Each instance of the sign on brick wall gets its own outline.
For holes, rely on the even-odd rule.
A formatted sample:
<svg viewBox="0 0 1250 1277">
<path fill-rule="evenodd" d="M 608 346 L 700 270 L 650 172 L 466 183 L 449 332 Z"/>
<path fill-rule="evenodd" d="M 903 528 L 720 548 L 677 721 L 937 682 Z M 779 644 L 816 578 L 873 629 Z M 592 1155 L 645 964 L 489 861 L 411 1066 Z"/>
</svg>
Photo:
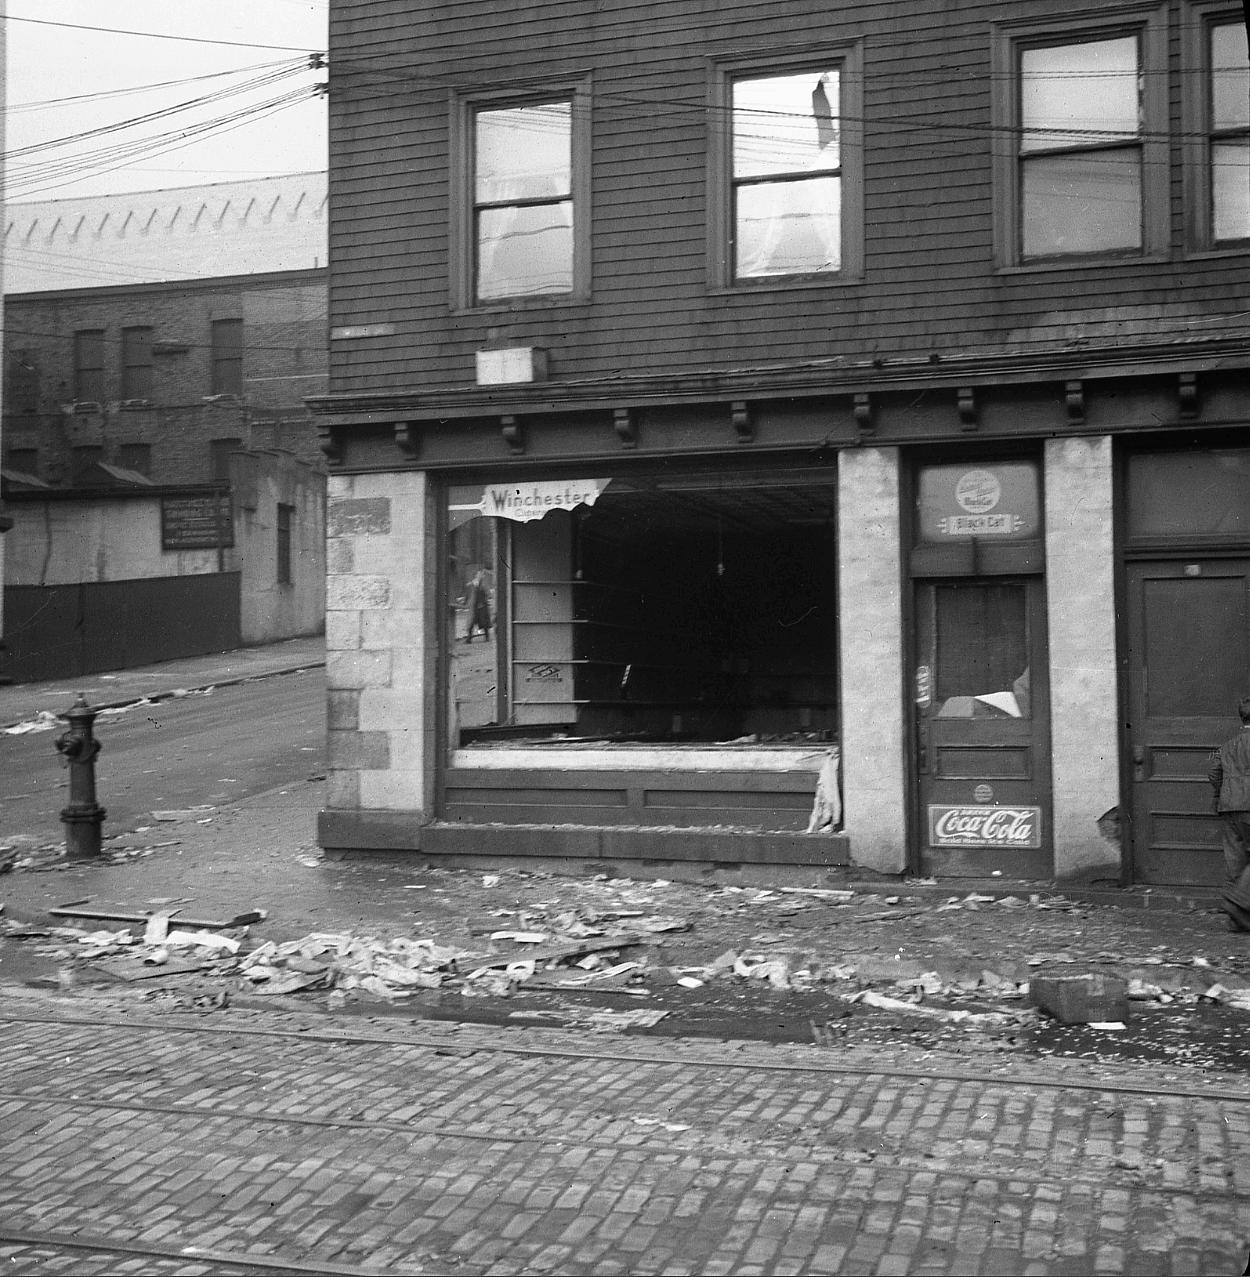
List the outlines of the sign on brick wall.
<svg viewBox="0 0 1250 1277">
<path fill-rule="evenodd" d="M 161 537 L 163 550 L 215 549 L 234 545 L 230 497 L 226 494 L 211 493 L 203 495 L 161 497 Z"/>
</svg>

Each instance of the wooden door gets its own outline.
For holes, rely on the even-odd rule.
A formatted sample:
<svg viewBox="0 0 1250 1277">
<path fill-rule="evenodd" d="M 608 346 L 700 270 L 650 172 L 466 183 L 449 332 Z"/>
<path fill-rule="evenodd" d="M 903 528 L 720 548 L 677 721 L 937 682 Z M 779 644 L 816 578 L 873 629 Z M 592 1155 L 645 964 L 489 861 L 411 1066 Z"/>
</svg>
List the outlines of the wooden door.
<svg viewBox="0 0 1250 1277">
<path fill-rule="evenodd" d="M 918 867 L 923 873 L 963 876 L 988 874 L 998 869 L 1006 877 L 1050 877 L 1053 865 L 1050 819 L 1050 774 L 1047 671 L 1042 577 L 966 577 L 916 583 L 915 753 L 918 805 Z"/>
<path fill-rule="evenodd" d="M 1131 763 L 1131 845 L 1133 880 L 1145 883 L 1195 885 L 1221 883 L 1224 876 L 1219 819 L 1214 813 L 1207 773 L 1211 751 L 1238 730 L 1237 701 L 1250 690 L 1250 560 L 1208 558 L 1128 564 L 1127 577 L 1128 637 L 1128 735 Z"/>
</svg>

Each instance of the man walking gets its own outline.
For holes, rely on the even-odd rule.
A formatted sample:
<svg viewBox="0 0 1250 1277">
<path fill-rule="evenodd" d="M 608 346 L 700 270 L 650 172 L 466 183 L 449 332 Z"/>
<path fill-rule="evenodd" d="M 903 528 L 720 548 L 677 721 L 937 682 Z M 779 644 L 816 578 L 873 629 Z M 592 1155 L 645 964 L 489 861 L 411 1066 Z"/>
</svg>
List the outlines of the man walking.
<svg viewBox="0 0 1250 1277">
<path fill-rule="evenodd" d="M 1223 907 L 1228 914 L 1230 931 L 1250 931 L 1250 697 L 1243 697 L 1237 706 L 1242 725 L 1241 731 L 1212 754 L 1208 776 L 1214 791 L 1215 810 L 1221 816 L 1223 845 L 1228 882 L 1223 895 Z"/>
</svg>

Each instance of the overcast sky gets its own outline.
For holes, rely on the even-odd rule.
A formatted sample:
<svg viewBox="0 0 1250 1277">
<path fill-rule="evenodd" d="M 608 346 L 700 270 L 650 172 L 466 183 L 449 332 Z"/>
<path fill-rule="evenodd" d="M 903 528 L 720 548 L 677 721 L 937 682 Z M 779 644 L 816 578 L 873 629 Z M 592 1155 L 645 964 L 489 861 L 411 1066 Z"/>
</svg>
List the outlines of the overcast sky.
<svg viewBox="0 0 1250 1277">
<path fill-rule="evenodd" d="M 300 59 L 326 48 L 327 0 L 7 0 L 5 97 L 8 104 L 6 198 L 10 201 L 60 198 L 244 179 L 259 175 L 324 169 L 326 144 L 325 98 L 306 98 L 274 110 L 265 118 L 227 121 L 241 111 L 259 108 L 325 79 L 325 72 L 305 69 Z M 47 148 L 39 145 L 169 109 L 209 94 L 219 98 L 131 128 L 113 129 L 70 145 Z M 177 40 L 44 24 L 59 23 L 185 37 Z M 274 78 L 245 92 L 230 91 L 259 77 Z M 56 105 L 37 105 L 65 98 L 103 94 Z M 188 38 L 234 42 L 243 47 L 197 42 Z M 168 135 L 155 154 L 158 135 Z M 208 125 L 210 136 L 193 135 Z M 177 80 L 163 88 L 143 87 Z"/>
</svg>

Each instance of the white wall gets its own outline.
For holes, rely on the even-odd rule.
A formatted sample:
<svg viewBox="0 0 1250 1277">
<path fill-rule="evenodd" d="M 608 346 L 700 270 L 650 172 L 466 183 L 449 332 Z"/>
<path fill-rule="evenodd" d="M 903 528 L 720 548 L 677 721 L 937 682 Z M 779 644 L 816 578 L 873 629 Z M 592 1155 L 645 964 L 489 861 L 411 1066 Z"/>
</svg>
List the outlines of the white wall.
<svg viewBox="0 0 1250 1277">
<path fill-rule="evenodd" d="M 217 571 L 216 550 L 161 551 L 160 499 L 152 495 L 119 499 L 53 500 L 9 503 L 15 527 L 4 537 L 8 585 L 55 585 L 183 575 Z"/>
</svg>

